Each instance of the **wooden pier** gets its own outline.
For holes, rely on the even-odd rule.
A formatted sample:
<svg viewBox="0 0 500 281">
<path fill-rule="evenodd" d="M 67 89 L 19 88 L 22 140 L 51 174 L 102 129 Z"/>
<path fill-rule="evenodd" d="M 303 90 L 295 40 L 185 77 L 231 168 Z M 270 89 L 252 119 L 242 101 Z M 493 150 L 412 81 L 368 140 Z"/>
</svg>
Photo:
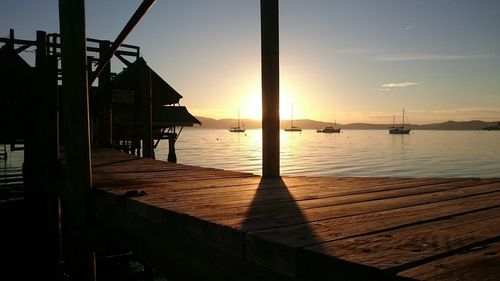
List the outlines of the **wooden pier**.
<svg viewBox="0 0 500 281">
<path fill-rule="evenodd" d="M 133 156 L 106 148 L 91 150 L 92 143 L 108 148 L 116 138 L 113 134 L 113 95 L 105 85 L 110 82 L 109 60 L 114 55 L 123 61 L 123 54 L 139 55 L 139 48 L 124 53 L 117 50 L 131 31 L 156 0 L 144 0 L 113 42 L 89 40 L 86 36 L 84 0 L 59 0 L 60 36 L 39 31 L 36 41 L 16 40 L 12 29 L 9 38 L 0 38 L 6 60 L 19 67 L 17 73 L 6 67 L 2 74 L 15 97 L 24 96 L 18 103 L 26 106 L 25 110 L 12 112 L 13 119 L 27 129 L 10 136 L 14 143 L 22 139 L 25 149 L 21 181 L 20 170 L 4 172 L 0 195 L 0 225 L 5 226 L 0 233 L 1 258 L 9 261 L 0 263 L 0 280 L 37 279 L 87 281 L 96 281 L 96 252 L 98 243 L 108 236 L 136 255 L 146 264 L 166 274 L 169 280 L 411 280 L 498 280 L 500 273 L 500 179 L 452 179 L 280 177 L 279 104 L 279 30 L 278 0 L 261 0 L 262 130 L 263 178 L 252 174 L 174 164 Z M 145 93 L 130 113 L 140 108 L 142 123 L 143 157 L 154 158 L 151 72 L 146 69 L 141 75 L 140 92 Z M 28 66 L 17 53 L 36 47 L 35 67 Z M 99 79 L 96 103 L 88 102 L 94 80 Z M 99 43 L 99 47 L 86 46 L 88 42 Z M 98 51 L 99 60 L 88 53 Z M 99 132 L 94 143 L 92 133 Z"/>
<path fill-rule="evenodd" d="M 98 223 L 112 237 L 119 241 L 152 266 L 173 276 L 181 276 L 183 280 L 496 280 L 500 274 L 500 179 L 434 179 L 341 177 L 337 178 L 315 177 L 284 177 L 277 179 L 266 179 L 250 174 L 175 164 L 139 158 L 111 150 L 101 149 L 92 152 L 93 185 L 91 210 Z"/>
</svg>

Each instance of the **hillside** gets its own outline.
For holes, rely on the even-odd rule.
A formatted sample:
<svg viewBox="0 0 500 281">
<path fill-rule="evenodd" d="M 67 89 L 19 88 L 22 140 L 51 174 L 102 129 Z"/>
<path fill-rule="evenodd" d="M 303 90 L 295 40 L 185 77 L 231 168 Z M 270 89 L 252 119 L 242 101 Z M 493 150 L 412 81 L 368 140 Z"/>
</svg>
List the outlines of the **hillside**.
<svg viewBox="0 0 500 281">
<path fill-rule="evenodd" d="M 477 120 L 473 120 L 471 121 L 463 121 L 459 122 L 455 121 L 449 121 L 441 123 L 437 123 L 420 125 L 410 125 L 411 128 L 417 130 L 481 130 L 490 127 L 497 127 L 498 122 L 488 122 Z M 228 129 L 229 127 L 237 125 L 237 119 L 216 119 L 197 116 L 196 118 L 202 122 L 201 128 L 220 129 Z M 349 124 L 337 124 L 337 126 L 343 129 L 351 129 L 355 130 L 359 129 L 382 130 L 386 129 L 393 124 L 380 124 L 358 123 L 351 123 Z M 303 129 L 313 129 L 322 128 L 326 126 L 333 126 L 333 123 L 306 119 L 301 119 L 299 120 L 294 120 L 294 126 L 297 126 Z M 261 128 L 261 121 L 248 119 L 241 120 L 247 129 L 254 129 Z M 290 127 L 290 120 L 281 120 L 281 128 Z"/>
</svg>

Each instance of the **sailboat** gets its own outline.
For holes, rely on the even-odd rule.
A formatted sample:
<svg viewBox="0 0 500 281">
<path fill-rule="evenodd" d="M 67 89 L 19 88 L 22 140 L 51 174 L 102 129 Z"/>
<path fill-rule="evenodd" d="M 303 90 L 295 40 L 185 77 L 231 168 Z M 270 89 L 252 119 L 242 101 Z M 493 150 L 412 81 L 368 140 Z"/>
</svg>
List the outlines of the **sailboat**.
<svg viewBox="0 0 500 281">
<path fill-rule="evenodd" d="M 293 126 L 293 104 L 292 102 L 291 118 L 291 123 L 290 128 L 284 128 L 285 131 L 290 132 L 302 132 L 302 129 L 299 127 Z"/>
<path fill-rule="evenodd" d="M 341 131 L 341 129 L 339 128 L 337 128 L 336 121 L 335 119 L 335 125 L 333 126 L 327 126 L 323 129 L 317 129 L 317 133 L 340 133 Z"/>
<path fill-rule="evenodd" d="M 411 129 L 407 127 L 405 129 L 405 112 L 403 107 L 402 124 L 402 125 L 398 127 L 395 126 L 395 116 L 393 116 L 393 126 L 389 128 L 389 133 L 392 134 L 409 134 L 411 130 Z"/>
<path fill-rule="evenodd" d="M 246 129 L 245 128 L 244 124 L 240 119 L 240 112 L 238 108 L 238 122 L 236 127 L 230 127 L 229 131 L 232 132 L 240 133 L 241 132 L 245 132 Z M 242 128 L 240 125 L 240 121 L 243 125 Z"/>
</svg>

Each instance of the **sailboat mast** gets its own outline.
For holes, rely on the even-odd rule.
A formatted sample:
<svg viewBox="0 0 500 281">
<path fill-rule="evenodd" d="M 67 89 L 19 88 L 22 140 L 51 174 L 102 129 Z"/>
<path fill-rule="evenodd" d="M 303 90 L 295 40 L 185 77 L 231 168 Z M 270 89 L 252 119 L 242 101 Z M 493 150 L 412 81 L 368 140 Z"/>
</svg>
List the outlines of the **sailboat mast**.
<svg viewBox="0 0 500 281">
<path fill-rule="evenodd" d="M 291 115 L 291 128 L 293 128 L 293 104 L 292 102 Z"/>
<path fill-rule="evenodd" d="M 403 118 L 402 122 L 402 126 L 404 129 L 404 112 L 405 114 L 404 109 L 403 107 L 403 111 L 402 120 Z"/>
<path fill-rule="evenodd" d="M 238 107 L 238 123 L 237 127 L 240 128 L 240 111 Z"/>
</svg>

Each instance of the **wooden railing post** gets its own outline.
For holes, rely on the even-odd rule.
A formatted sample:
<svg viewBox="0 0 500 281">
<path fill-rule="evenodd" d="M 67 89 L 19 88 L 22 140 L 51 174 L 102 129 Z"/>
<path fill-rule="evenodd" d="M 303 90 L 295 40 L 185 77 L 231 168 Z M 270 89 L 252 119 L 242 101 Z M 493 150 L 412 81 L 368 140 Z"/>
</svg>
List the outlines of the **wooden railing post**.
<svg viewBox="0 0 500 281">
<path fill-rule="evenodd" d="M 89 222 L 90 192 L 92 186 L 90 145 L 88 85 L 86 49 L 85 14 L 84 0 L 59 0 L 60 31 L 61 35 L 62 68 L 63 104 L 64 118 L 63 122 L 65 161 L 66 191 L 63 198 L 67 211 L 66 220 L 68 260 L 71 280 L 95 280 L 95 258 L 88 239 Z"/>
<path fill-rule="evenodd" d="M 280 128 L 279 109 L 279 27 L 278 0 L 261 0 L 261 49 L 262 71 L 262 127 L 263 177 L 280 177 L 280 139 L 279 132 Z"/>
<path fill-rule="evenodd" d="M 142 128 L 142 139 L 143 143 L 142 147 L 143 153 L 143 157 L 150 158 L 154 159 L 153 143 L 152 132 L 152 92 L 151 75 L 151 71 L 144 61 L 144 67 L 141 73 L 141 79 L 142 89 L 141 94 L 142 98 L 141 102 Z"/>
<path fill-rule="evenodd" d="M 98 119 L 99 121 L 97 125 L 98 129 L 98 139 L 99 145 L 104 146 L 111 146 L 112 142 L 112 101 L 110 85 L 109 85 L 111 77 L 111 63 L 106 63 L 98 77 L 98 98 Z M 103 60 L 109 51 L 111 43 L 108 41 L 103 41 L 99 43 L 99 55 L 100 59 L 99 64 L 104 64 Z"/>
</svg>

